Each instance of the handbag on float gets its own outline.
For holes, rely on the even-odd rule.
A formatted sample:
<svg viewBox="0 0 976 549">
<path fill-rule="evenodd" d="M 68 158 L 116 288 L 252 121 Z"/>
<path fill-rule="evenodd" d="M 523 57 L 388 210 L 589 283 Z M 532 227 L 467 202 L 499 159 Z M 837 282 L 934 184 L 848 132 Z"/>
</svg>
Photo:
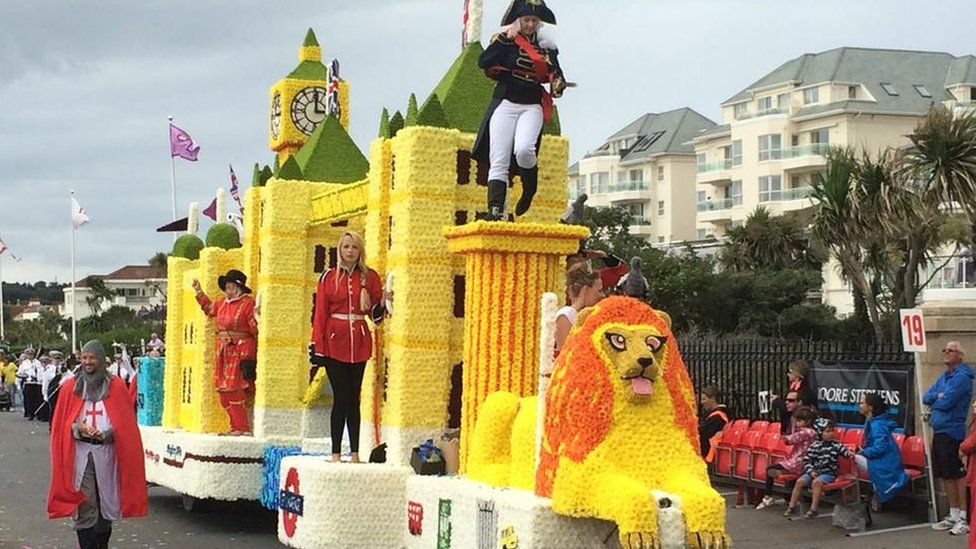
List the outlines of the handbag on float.
<svg viewBox="0 0 976 549">
<path fill-rule="evenodd" d="M 245 359 L 240 361 L 241 374 L 243 379 L 249 381 L 254 381 L 256 378 L 256 360 L 250 359 Z"/>
</svg>

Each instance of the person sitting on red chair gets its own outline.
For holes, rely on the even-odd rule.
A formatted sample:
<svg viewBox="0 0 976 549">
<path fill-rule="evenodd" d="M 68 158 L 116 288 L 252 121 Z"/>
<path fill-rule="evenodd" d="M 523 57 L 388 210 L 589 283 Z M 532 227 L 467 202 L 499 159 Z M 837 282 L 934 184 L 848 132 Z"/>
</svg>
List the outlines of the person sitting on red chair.
<svg viewBox="0 0 976 549">
<path fill-rule="evenodd" d="M 721 403 L 721 393 L 718 387 L 714 385 L 708 385 L 702 391 L 700 399 L 704 417 L 701 421 L 698 428 L 700 440 L 701 454 L 707 463 L 712 463 L 715 456 L 715 451 L 721 431 L 729 424 L 730 420 L 726 405 Z"/>
</svg>

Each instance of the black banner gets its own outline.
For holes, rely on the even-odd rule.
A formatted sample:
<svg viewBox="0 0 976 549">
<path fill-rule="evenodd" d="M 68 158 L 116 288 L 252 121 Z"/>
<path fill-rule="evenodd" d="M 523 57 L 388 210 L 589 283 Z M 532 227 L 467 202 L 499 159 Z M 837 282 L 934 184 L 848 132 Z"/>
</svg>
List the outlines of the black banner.
<svg viewBox="0 0 976 549">
<path fill-rule="evenodd" d="M 896 422 L 900 430 L 914 431 L 913 365 L 874 363 L 844 363 L 826 364 L 816 361 L 813 364 L 813 382 L 821 408 L 828 410 L 836 421 L 844 426 L 862 426 L 866 419 L 860 414 L 859 405 L 864 394 L 879 393 L 889 406 L 889 414 Z"/>
</svg>

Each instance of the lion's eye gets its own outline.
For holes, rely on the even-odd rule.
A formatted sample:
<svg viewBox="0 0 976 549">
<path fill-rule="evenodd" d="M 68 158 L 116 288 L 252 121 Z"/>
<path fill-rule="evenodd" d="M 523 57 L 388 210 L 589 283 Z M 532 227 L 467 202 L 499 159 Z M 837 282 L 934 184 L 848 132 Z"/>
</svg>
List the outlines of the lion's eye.
<svg viewBox="0 0 976 549">
<path fill-rule="evenodd" d="M 648 336 L 645 341 L 647 346 L 651 352 L 656 352 L 660 350 L 664 345 L 666 341 L 666 337 L 662 336 Z"/>
<path fill-rule="evenodd" d="M 608 341 L 613 348 L 618 351 L 626 351 L 626 338 L 622 335 L 614 333 L 607 333 L 606 337 Z"/>
</svg>

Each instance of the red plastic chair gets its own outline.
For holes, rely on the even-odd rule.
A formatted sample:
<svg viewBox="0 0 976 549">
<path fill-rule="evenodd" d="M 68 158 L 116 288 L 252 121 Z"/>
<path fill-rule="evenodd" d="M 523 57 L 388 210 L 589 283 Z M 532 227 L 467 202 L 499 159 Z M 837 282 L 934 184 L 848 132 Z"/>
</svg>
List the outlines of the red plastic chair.
<svg viewBox="0 0 976 549">
<path fill-rule="evenodd" d="M 768 432 L 762 434 L 754 452 L 751 477 L 754 482 L 765 483 L 766 470 L 772 461 L 772 452 L 777 446 L 781 439 L 781 434 Z"/>
<path fill-rule="evenodd" d="M 852 428 L 844 433 L 843 439 L 837 439 L 842 441 L 843 443 L 850 448 L 855 449 L 860 446 L 863 433 L 863 430 L 858 428 Z"/>
<path fill-rule="evenodd" d="M 766 432 L 770 421 L 762 420 L 756 420 L 750 425 L 749 430 L 752 431 Z"/>
<path fill-rule="evenodd" d="M 857 480 L 856 471 L 856 466 L 853 458 L 844 457 L 842 456 L 839 462 L 839 476 L 832 482 L 823 486 L 824 493 L 844 488 L 849 486 Z"/>
<path fill-rule="evenodd" d="M 781 422 L 770 422 L 766 430 L 767 433 L 774 433 L 781 434 Z"/>
<path fill-rule="evenodd" d="M 770 459 L 772 463 L 778 460 L 784 459 L 788 456 L 790 449 L 786 442 L 784 437 L 780 436 L 775 442 L 770 453 L 771 454 Z"/>
<path fill-rule="evenodd" d="M 848 430 L 842 427 L 838 426 L 836 427 L 835 428 L 835 440 L 838 440 L 843 441 L 843 438 L 847 431 Z"/>
<path fill-rule="evenodd" d="M 724 431 L 716 449 L 715 466 L 715 474 L 719 476 L 731 476 L 734 463 L 734 451 L 744 431 L 729 428 Z"/>
<path fill-rule="evenodd" d="M 916 436 L 906 437 L 902 446 L 901 453 L 906 472 L 912 480 L 920 478 L 925 475 L 925 466 L 926 460 L 924 442 L 921 437 Z"/>
<path fill-rule="evenodd" d="M 894 433 L 892 435 L 897 446 L 901 450 L 903 446 L 906 436 L 904 433 Z"/>
<path fill-rule="evenodd" d="M 733 477 L 742 480 L 749 481 L 753 465 L 754 451 L 763 433 L 756 431 L 748 431 L 741 437 L 739 442 L 734 451 L 734 458 Z"/>
<path fill-rule="evenodd" d="M 748 419 L 740 419 L 732 421 L 730 428 L 732 430 L 745 431 L 749 430 L 749 425 L 750 423 Z"/>
</svg>

